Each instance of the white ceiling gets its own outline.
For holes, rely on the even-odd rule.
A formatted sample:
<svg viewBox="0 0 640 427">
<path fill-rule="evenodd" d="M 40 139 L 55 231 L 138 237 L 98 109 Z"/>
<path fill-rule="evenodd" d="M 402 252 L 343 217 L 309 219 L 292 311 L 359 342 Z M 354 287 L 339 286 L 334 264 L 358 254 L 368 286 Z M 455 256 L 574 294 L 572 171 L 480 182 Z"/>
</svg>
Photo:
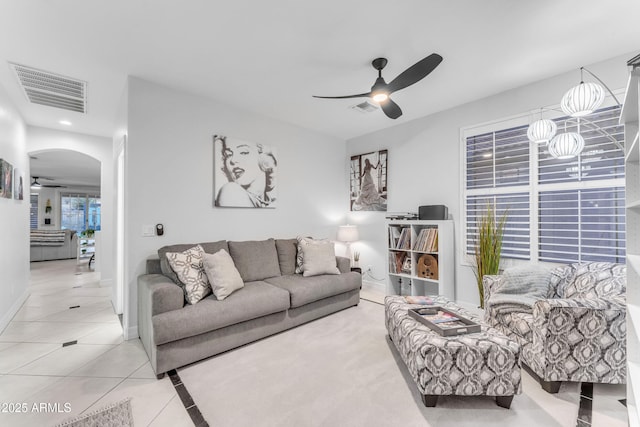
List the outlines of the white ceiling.
<svg viewBox="0 0 640 427">
<path fill-rule="evenodd" d="M 55 150 L 35 153 L 30 154 L 30 172 L 31 178 L 30 183 L 33 183 L 33 177 L 38 177 L 38 182 L 42 185 L 60 185 L 66 188 L 71 188 L 83 190 L 97 190 L 100 186 L 100 162 L 91 157 L 75 151 L 67 150 Z"/>
<path fill-rule="evenodd" d="M 266 0 L 215 1 L 207 0 L 117 0 L 107 1 L 47 0 L 0 0 L 0 63 L 0 81 L 29 124 L 111 137 L 115 114 L 128 75 L 136 76 L 344 139 L 366 134 L 467 102 L 639 49 L 640 33 L 640 0 L 548 0 L 526 1 L 502 0 L 405 0 L 393 2 L 378 0 Z M 412 64 L 435 51 L 444 57 L 443 63 L 426 79 L 392 96 L 405 112 L 399 120 L 390 120 L 380 111 L 365 115 L 348 109 L 359 100 L 319 100 L 310 95 L 344 95 L 369 91 L 377 75 L 369 62 L 380 55 L 390 60 L 382 75 L 389 81 Z M 14 62 L 88 81 L 88 114 L 84 115 L 27 103 L 6 61 Z M 58 125 L 59 119 L 71 120 L 72 128 Z"/>
</svg>

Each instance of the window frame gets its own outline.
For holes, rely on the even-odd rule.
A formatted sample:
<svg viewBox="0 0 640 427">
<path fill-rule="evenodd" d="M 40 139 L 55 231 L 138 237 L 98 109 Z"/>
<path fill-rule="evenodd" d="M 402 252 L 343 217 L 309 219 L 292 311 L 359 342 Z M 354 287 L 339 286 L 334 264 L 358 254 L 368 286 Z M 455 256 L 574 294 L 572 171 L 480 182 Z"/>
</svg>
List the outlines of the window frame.
<svg viewBox="0 0 640 427">
<path fill-rule="evenodd" d="M 520 192 L 529 192 L 530 224 L 529 232 L 530 260 L 511 258 L 501 258 L 501 268 L 507 268 L 512 266 L 530 262 L 541 262 L 551 265 L 561 265 L 565 264 L 539 260 L 540 251 L 539 238 L 539 196 L 541 191 L 584 190 L 618 187 L 625 188 L 625 177 L 599 180 L 586 180 L 540 184 L 538 179 L 539 167 L 539 154 L 537 144 L 530 142 L 529 159 L 529 183 L 525 185 L 498 186 L 467 189 L 467 138 L 472 136 L 526 125 L 539 118 L 539 109 L 529 112 L 506 117 L 460 128 L 460 148 L 462 152 L 460 159 L 461 178 L 460 183 L 460 222 L 462 231 L 459 237 L 460 259 L 462 265 L 473 266 L 474 262 L 473 256 L 467 253 L 467 196 L 491 196 L 509 194 Z M 557 105 L 545 107 L 545 118 L 554 119 L 566 116 Z M 607 96 L 604 103 L 599 109 L 614 107 Z"/>
</svg>

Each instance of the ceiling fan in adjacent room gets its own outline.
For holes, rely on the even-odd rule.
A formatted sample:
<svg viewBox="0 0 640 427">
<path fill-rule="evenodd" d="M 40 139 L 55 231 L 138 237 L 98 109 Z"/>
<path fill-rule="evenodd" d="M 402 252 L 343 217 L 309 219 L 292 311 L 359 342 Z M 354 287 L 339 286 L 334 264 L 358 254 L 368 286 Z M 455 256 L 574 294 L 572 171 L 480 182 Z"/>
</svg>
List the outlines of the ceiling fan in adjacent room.
<svg viewBox="0 0 640 427">
<path fill-rule="evenodd" d="M 378 72 L 378 77 L 371 88 L 370 92 L 353 95 L 341 96 L 312 96 L 317 98 L 334 99 L 341 99 L 363 97 L 369 97 L 379 105 L 387 116 L 392 119 L 396 119 L 402 115 L 402 109 L 389 97 L 392 93 L 398 91 L 416 83 L 428 75 L 441 63 L 443 59 L 440 55 L 433 53 L 418 62 L 404 71 L 388 84 L 382 76 L 382 69 L 384 69 L 388 62 L 386 58 L 377 58 L 372 61 L 372 65 Z"/>
<path fill-rule="evenodd" d="M 37 180 L 39 179 L 51 181 L 54 181 L 54 179 L 50 178 L 36 176 L 32 176 L 33 180 L 31 184 L 31 188 L 35 189 L 44 187 L 45 188 L 65 188 L 67 187 L 63 185 L 47 184 L 42 184 Z"/>
</svg>

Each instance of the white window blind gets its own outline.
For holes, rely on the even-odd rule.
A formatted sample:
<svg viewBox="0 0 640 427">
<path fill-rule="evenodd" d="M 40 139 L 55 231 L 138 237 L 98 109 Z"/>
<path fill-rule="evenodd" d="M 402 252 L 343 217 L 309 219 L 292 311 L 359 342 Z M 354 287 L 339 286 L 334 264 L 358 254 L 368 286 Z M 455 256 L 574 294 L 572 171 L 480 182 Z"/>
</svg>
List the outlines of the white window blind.
<svg viewBox="0 0 640 427">
<path fill-rule="evenodd" d="M 498 220 L 502 217 L 506 211 L 507 216 L 504 229 L 502 253 L 504 257 L 522 259 L 530 259 L 530 208 L 529 193 L 515 193 L 490 196 L 468 196 L 466 200 L 467 212 L 466 222 L 467 232 L 467 254 L 473 254 L 478 232 L 477 228 L 478 218 L 486 212 L 488 206 L 492 207 Z"/>
<path fill-rule="evenodd" d="M 33 229 L 37 229 L 38 227 L 38 195 L 36 194 L 31 194 L 30 197 L 30 228 Z"/>
<path fill-rule="evenodd" d="M 625 253 L 624 187 L 578 190 L 542 191 L 539 195 L 540 218 L 539 223 L 539 260 L 566 263 L 588 261 L 603 261 L 624 263 Z"/>
<path fill-rule="evenodd" d="M 466 168 L 464 195 L 466 215 L 465 222 L 466 254 L 473 254 L 477 218 L 486 210 L 487 203 L 492 203 L 499 217 L 506 208 L 508 216 L 503 245 L 503 257 L 565 263 L 583 261 L 596 261 L 625 262 L 624 173 L 624 154 L 620 147 L 624 142 L 624 128 L 618 124 L 620 108 L 616 106 L 602 109 L 590 115 L 578 125 L 575 118 L 557 117 L 558 133 L 579 130 L 585 141 L 585 148 L 579 156 L 569 160 L 556 159 L 549 155 L 546 144 L 538 145 L 530 143 L 526 134 L 529 118 L 522 119 L 526 124 L 513 123 L 504 130 L 498 123 L 492 132 L 466 132 Z"/>
</svg>

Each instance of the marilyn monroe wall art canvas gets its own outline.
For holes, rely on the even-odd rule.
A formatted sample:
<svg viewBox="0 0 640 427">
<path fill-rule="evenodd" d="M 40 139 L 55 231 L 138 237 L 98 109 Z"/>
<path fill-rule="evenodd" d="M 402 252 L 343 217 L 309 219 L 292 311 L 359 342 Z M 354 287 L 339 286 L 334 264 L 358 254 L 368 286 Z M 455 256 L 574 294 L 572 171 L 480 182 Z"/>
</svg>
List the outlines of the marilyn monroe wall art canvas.
<svg viewBox="0 0 640 427">
<path fill-rule="evenodd" d="M 222 207 L 275 208 L 277 202 L 276 189 L 277 155 L 273 147 L 220 135 L 214 135 L 214 206 Z"/>
</svg>

